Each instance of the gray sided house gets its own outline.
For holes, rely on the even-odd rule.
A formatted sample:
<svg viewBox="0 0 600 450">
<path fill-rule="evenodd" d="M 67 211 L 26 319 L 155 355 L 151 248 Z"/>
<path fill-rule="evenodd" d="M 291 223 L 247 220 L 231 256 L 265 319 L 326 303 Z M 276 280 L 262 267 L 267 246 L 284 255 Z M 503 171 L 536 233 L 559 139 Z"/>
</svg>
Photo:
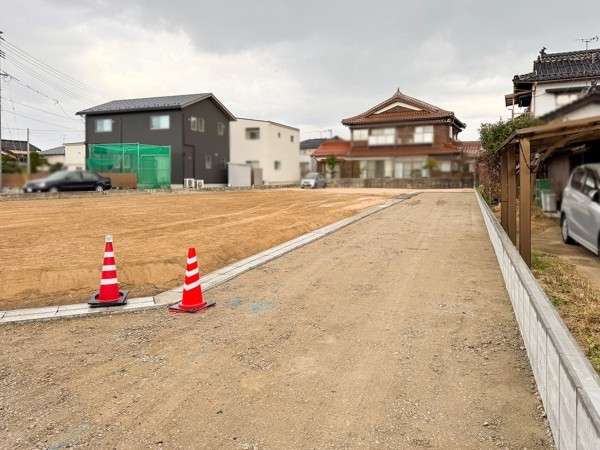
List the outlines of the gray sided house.
<svg viewBox="0 0 600 450">
<path fill-rule="evenodd" d="M 138 143 L 171 147 L 171 184 L 182 185 L 184 178 L 202 179 L 206 184 L 227 184 L 227 164 L 230 160 L 229 122 L 237 120 L 212 93 L 122 100 L 112 101 L 76 113 L 86 117 L 86 144 Z"/>
</svg>

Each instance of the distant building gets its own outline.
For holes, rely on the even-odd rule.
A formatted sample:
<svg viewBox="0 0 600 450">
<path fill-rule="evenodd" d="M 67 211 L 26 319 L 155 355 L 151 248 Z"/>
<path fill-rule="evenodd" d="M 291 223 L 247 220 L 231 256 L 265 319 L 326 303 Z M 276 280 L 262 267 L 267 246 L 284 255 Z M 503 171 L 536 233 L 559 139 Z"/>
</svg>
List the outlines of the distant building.
<svg viewBox="0 0 600 450">
<path fill-rule="evenodd" d="M 299 152 L 299 129 L 270 121 L 242 118 L 238 118 L 236 122 L 232 122 L 230 128 L 231 154 L 231 162 L 239 164 L 249 164 L 255 169 L 262 169 L 262 178 L 266 184 L 296 184 L 300 181 Z"/>
<path fill-rule="evenodd" d="M 45 158 L 47 166 L 53 166 L 56 164 L 61 164 L 64 168 L 65 156 L 65 146 L 60 146 L 49 149 L 41 151 L 41 155 Z"/>
<path fill-rule="evenodd" d="M 109 144 L 134 143 L 169 146 L 171 151 L 171 183 L 175 186 L 183 186 L 183 179 L 201 179 L 207 184 L 227 184 L 227 164 L 230 160 L 229 125 L 237 119 L 212 93 L 118 100 L 76 112 L 86 117 L 86 144 Z"/>
<path fill-rule="evenodd" d="M 81 170 L 85 170 L 86 166 L 86 158 L 85 143 L 66 143 L 62 146 L 57 147 L 50 149 L 44 150 L 40 153 L 46 159 L 48 167 L 58 163 L 62 164 L 63 168 L 70 171 Z"/>
<path fill-rule="evenodd" d="M 17 140 L 11 140 L 1 139 L 1 150 L 4 155 L 22 162 L 26 161 L 27 157 L 27 141 Z M 30 143 L 29 146 L 29 152 L 41 152 L 41 149 L 34 145 Z"/>
<path fill-rule="evenodd" d="M 466 126 L 454 113 L 406 95 L 398 90 L 393 96 L 361 114 L 342 120 L 342 123 L 351 129 L 351 141 L 326 141 L 312 154 L 320 163 L 321 171 L 324 171 L 328 155 L 336 156 L 339 170 L 335 170 L 335 176 L 343 178 L 405 178 L 426 177 L 434 173 L 447 176 L 456 175 L 468 175 L 474 172 L 476 159 L 481 147 L 478 141 L 461 142 L 457 136 Z"/>
</svg>

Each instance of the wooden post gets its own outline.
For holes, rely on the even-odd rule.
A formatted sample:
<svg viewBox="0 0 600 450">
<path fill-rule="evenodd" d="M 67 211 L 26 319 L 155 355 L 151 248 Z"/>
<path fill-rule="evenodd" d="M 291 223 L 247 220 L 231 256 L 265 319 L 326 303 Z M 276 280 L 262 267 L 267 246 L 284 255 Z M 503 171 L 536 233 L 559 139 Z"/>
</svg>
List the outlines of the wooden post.
<svg viewBox="0 0 600 450">
<path fill-rule="evenodd" d="M 531 184 L 530 161 L 531 160 L 529 139 L 525 138 L 520 141 L 520 153 L 519 157 L 520 165 L 520 188 L 519 235 L 519 250 L 522 257 L 528 267 L 531 267 Z"/>
<path fill-rule="evenodd" d="M 507 219 L 508 227 L 508 235 L 514 245 L 517 246 L 517 201 L 517 177 L 516 166 L 517 162 L 516 157 L 516 150 L 519 143 L 514 143 L 508 147 L 507 156 L 507 161 L 508 201 L 507 209 L 508 213 Z"/>
<path fill-rule="evenodd" d="M 501 189 L 501 225 L 505 232 L 508 232 L 508 157 L 506 149 L 501 154 L 501 171 L 500 175 Z"/>
</svg>

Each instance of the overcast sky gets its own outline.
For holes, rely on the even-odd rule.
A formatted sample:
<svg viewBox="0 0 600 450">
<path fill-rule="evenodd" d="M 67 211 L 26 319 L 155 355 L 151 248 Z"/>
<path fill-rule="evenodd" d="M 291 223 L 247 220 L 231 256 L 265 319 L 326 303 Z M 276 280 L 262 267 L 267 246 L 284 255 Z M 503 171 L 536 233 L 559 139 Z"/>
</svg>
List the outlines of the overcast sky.
<svg viewBox="0 0 600 450">
<path fill-rule="evenodd" d="M 212 92 L 235 116 L 275 121 L 300 128 L 302 139 L 325 137 L 324 129 L 348 139 L 349 133 L 339 121 L 362 112 L 393 95 L 397 88 L 406 94 L 454 112 L 468 127 L 459 137 L 463 140 L 477 139 L 479 124 L 510 116 L 502 96 L 512 91 L 512 76 L 532 71 L 532 63 L 543 46 L 548 53 L 586 49 L 581 39 L 600 35 L 600 2 L 596 0 L 570 2 L 551 0 L 490 1 L 476 0 L 433 1 L 375 0 L 370 2 L 313 0 L 156 1 L 120 0 L 6 0 L 0 18 L 0 31 L 4 32 L 2 71 L 12 75 L 2 80 L 2 139 L 25 139 L 25 128 L 31 128 L 31 142 L 43 149 L 85 139 L 82 120 L 74 112 L 115 99 Z M 28 57 L 35 58 L 73 79 L 66 79 Z M 600 43 L 592 42 L 590 48 L 598 48 Z"/>
</svg>

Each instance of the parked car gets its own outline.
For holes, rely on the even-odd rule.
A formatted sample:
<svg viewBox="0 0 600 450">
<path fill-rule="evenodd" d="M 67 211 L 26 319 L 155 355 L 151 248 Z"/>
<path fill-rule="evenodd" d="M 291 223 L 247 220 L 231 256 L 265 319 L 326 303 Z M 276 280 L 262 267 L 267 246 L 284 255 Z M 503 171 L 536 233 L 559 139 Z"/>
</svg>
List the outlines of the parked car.
<svg viewBox="0 0 600 450">
<path fill-rule="evenodd" d="M 26 183 L 23 188 L 24 192 L 28 193 L 35 192 L 83 191 L 102 191 L 112 189 L 111 179 L 89 171 L 67 171 L 63 170 L 54 173 L 43 179 L 33 180 Z"/>
<path fill-rule="evenodd" d="M 600 255 L 600 163 L 596 164 L 586 164 L 575 168 L 570 177 L 567 185 L 563 193 L 561 209 L 561 225 L 563 241 L 568 244 L 578 243 L 595 253 Z"/>
<path fill-rule="evenodd" d="M 306 175 L 301 181 L 300 186 L 302 188 L 316 188 L 320 187 L 325 188 L 326 186 L 326 180 L 325 175 L 315 172 L 311 172 Z"/>
</svg>

